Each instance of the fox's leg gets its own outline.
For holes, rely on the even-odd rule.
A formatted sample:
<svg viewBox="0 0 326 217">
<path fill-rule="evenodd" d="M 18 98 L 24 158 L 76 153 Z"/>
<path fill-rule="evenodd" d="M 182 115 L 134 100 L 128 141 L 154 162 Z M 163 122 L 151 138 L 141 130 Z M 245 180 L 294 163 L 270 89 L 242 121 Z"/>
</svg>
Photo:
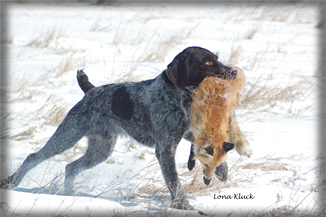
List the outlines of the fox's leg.
<svg viewBox="0 0 326 217">
<path fill-rule="evenodd" d="M 66 166 L 65 183 L 64 181 L 65 194 L 71 194 L 73 186 L 73 182 L 75 178 L 78 174 L 84 170 L 89 169 L 103 162 L 112 154 L 114 147 L 116 143 L 117 137 L 116 135 L 105 135 L 107 136 L 99 135 L 88 135 L 88 147 L 85 153 L 82 157 Z"/>
<path fill-rule="evenodd" d="M 14 187 L 18 186 L 21 181 L 27 172 L 36 166 L 40 163 L 56 155 L 61 153 L 70 148 L 84 136 L 87 128 L 79 122 L 80 118 L 80 114 L 79 110 L 80 104 L 78 104 L 73 108 L 72 108 L 63 121 L 59 126 L 56 131 L 51 137 L 42 149 L 35 153 L 29 154 L 17 171 L 7 178 L 0 181 L 0 188 L 7 188 Z"/>
<path fill-rule="evenodd" d="M 187 165 L 190 172 L 195 166 L 196 160 L 194 159 L 195 155 L 194 150 L 194 146 L 192 143 L 191 146 L 190 153 Z"/>
<path fill-rule="evenodd" d="M 238 153 L 243 156 L 251 157 L 253 151 L 252 150 L 247 140 L 243 134 L 240 130 L 234 114 L 233 112 L 230 116 L 230 127 L 228 133 L 229 137 L 229 141 L 235 145 L 235 148 Z"/>
<path fill-rule="evenodd" d="M 228 165 L 226 161 L 222 163 L 217 167 L 215 169 L 215 173 L 218 179 L 223 182 L 226 182 L 228 177 Z"/>
</svg>

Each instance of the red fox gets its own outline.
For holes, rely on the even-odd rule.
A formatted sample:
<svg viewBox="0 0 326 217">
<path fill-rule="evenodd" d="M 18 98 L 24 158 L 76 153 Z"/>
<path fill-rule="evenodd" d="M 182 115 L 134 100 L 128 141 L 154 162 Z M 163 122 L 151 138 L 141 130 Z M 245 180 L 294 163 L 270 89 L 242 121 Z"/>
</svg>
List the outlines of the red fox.
<svg viewBox="0 0 326 217">
<path fill-rule="evenodd" d="M 192 105 L 192 111 L 191 126 L 194 139 L 194 159 L 198 159 L 202 163 L 204 171 L 204 181 L 208 185 L 215 170 L 215 168 L 225 161 L 227 152 L 236 146 L 236 150 L 242 155 L 247 155 L 249 158 L 252 152 L 247 141 L 239 129 L 234 116 L 234 108 L 239 105 L 239 101 L 243 93 L 245 81 L 245 76 L 243 72 L 240 68 L 235 67 L 237 71 L 236 78 L 231 80 L 222 79 L 215 76 L 209 76 L 204 79 L 196 90 L 192 95 L 193 102 Z"/>
</svg>

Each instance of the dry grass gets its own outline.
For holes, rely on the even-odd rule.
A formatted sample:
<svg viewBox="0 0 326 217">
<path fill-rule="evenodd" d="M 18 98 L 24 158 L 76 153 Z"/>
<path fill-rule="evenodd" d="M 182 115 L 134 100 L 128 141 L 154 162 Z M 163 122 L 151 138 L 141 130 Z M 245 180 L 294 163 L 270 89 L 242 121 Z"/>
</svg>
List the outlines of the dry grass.
<svg viewBox="0 0 326 217">
<path fill-rule="evenodd" d="M 44 120 L 43 125 L 42 123 L 40 127 L 42 128 L 44 125 L 57 126 L 61 123 L 65 116 L 66 116 L 68 108 L 65 105 L 64 107 L 55 105 L 57 102 L 53 96 L 51 95 L 46 101 L 43 105 L 43 106 L 36 110 L 34 115 L 31 121 L 42 119 Z"/>
<path fill-rule="evenodd" d="M 242 49 L 241 45 L 239 46 L 235 49 L 232 47 L 231 50 L 231 54 L 229 59 L 228 64 L 232 64 L 236 65 L 238 63 L 241 56 Z"/>
<path fill-rule="evenodd" d="M 67 114 L 68 110 L 67 112 L 68 108 L 67 107 L 63 107 L 55 105 L 53 105 L 49 112 L 48 111 L 46 118 L 44 115 L 43 117 L 45 120 L 43 124 L 54 126 L 58 126 L 63 120 Z"/>
<path fill-rule="evenodd" d="M 299 10 L 295 11 L 290 8 L 288 4 L 281 4 L 277 5 L 277 4 L 273 7 L 265 7 L 261 14 L 260 15 L 257 19 L 259 21 L 264 21 L 283 22 L 287 22 L 296 23 L 307 22 L 315 19 L 314 17 L 308 14 L 303 15 L 302 11 Z M 309 7 L 309 5 L 305 5 L 305 7 Z"/>
<path fill-rule="evenodd" d="M 65 161 L 68 162 L 72 162 L 76 160 L 82 156 L 86 151 L 87 147 L 82 145 L 81 143 L 77 142 L 72 148 L 67 151 L 64 152 L 59 154 L 57 159 L 56 157 L 53 158 L 53 162 L 54 161 L 62 162 L 62 158 L 59 156 L 64 156 Z"/>
<path fill-rule="evenodd" d="M 48 72 L 55 75 L 55 78 L 57 78 L 69 72 L 74 71 L 78 68 L 80 68 L 84 66 L 85 64 L 85 57 L 82 58 L 78 57 L 75 58 L 74 54 L 73 53 L 62 59 L 60 63 L 53 69 Z"/>
<path fill-rule="evenodd" d="M 96 20 L 98 21 L 94 22 L 95 23 L 91 26 L 89 31 L 94 32 L 109 32 L 113 30 L 113 28 L 109 25 L 103 25 L 101 22 L 101 20 Z"/>
<path fill-rule="evenodd" d="M 49 47 L 50 43 L 55 42 L 57 41 L 58 37 L 63 36 L 65 35 L 60 31 L 56 30 L 50 30 L 37 37 L 28 44 L 30 46 L 36 47 L 39 48 L 45 48 Z"/>
<path fill-rule="evenodd" d="M 168 38 L 159 42 L 159 44 L 155 44 L 151 50 L 150 48 L 151 42 L 156 34 L 156 31 L 149 38 L 147 35 L 140 32 L 137 36 L 134 41 L 135 46 L 133 46 L 133 51 L 130 52 L 130 56 L 128 57 L 129 61 L 123 67 L 121 72 L 118 77 L 120 78 L 114 82 L 121 82 L 136 81 L 140 79 L 134 75 L 135 72 L 141 63 L 145 61 L 153 62 L 164 62 L 167 55 L 170 50 L 176 46 L 182 43 L 185 39 L 189 38 L 198 25 L 196 25 L 191 28 L 186 29 L 182 29 L 178 31 L 173 34 Z M 121 44 L 124 39 L 125 34 L 124 34 L 123 30 L 118 29 L 115 34 L 113 42 L 114 46 L 115 45 Z M 145 48 L 140 48 L 140 45 L 145 43 Z M 146 22 L 153 18 L 149 17 Z M 129 70 L 126 72 L 127 68 Z M 142 31 L 146 32 L 145 30 Z"/>
<path fill-rule="evenodd" d="M 158 194 L 165 194 L 169 193 L 169 192 L 166 186 L 164 185 L 161 186 L 163 187 L 155 187 L 157 186 L 150 184 L 152 185 L 146 185 L 138 189 L 137 190 L 139 194 L 145 194 L 151 196 L 149 197 L 153 197 L 157 195 Z M 153 180 L 150 182 L 156 182 L 161 184 L 160 181 L 157 181 Z"/>
<path fill-rule="evenodd" d="M 309 81 L 303 80 L 285 87 L 281 87 L 265 85 L 261 76 L 247 81 L 247 90 L 239 110 L 244 109 L 247 113 L 269 113 L 274 106 L 286 106 L 283 110 L 290 110 L 292 105 L 296 101 L 306 100 L 307 96 L 308 90 L 316 85 Z M 229 181 L 223 184 L 214 177 L 210 185 L 206 186 L 203 181 L 203 175 L 201 166 L 198 162 L 193 171 L 188 171 L 180 174 L 180 178 L 186 193 L 192 195 L 206 195 L 218 191 L 223 188 L 235 187 L 248 180 L 253 177 L 252 173 L 246 171 L 254 170 L 271 171 L 286 171 L 289 165 L 278 161 L 279 159 L 269 159 L 263 163 L 249 163 L 241 164 L 235 163 L 229 170 Z M 140 50 L 138 45 L 144 43 L 148 38 L 140 36 L 135 40 L 135 53 L 140 53 L 140 55 L 133 55 L 131 60 L 128 59 L 129 68 L 127 73 L 121 74 L 120 78 L 117 82 L 138 80 L 134 73 L 142 62 L 147 61 L 151 61 L 160 62 L 164 61 L 167 55 L 174 47 L 183 43 L 185 39 L 189 38 L 197 26 L 191 28 L 180 30 L 165 40 L 163 40 L 152 49 L 148 49 L 150 44 L 150 38 L 145 49 Z M 40 77 L 38 81 L 45 81 L 52 75 L 57 78 L 84 65 L 86 59 L 81 59 L 73 55 L 70 46 L 64 49 L 55 47 L 58 39 L 66 36 L 59 30 L 49 30 L 30 42 L 28 45 L 39 48 L 50 48 L 62 52 L 71 52 L 56 67 Z M 61 107 L 56 105 L 53 98 L 49 97 L 43 106 L 36 111 L 32 121 L 40 118 L 44 120 L 43 125 L 57 126 L 63 119 L 67 113 L 67 107 Z M 163 194 L 168 196 L 169 192 L 163 180 L 157 180 L 157 177 L 149 178 L 144 177 L 148 183 L 137 189 L 137 194 L 149 195 L 145 199 L 136 197 L 136 200 L 148 201 L 149 205 L 153 197 Z M 278 13 L 273 9 L 266 8 L 257 20 L 288 21 L 292 12 L 280 10 Z M 267 212 L 251 211 L 256 216 L 278 216 L 281 214 L 289 217 L 296 207 L 285 206 L 275 208 Z M 68 162 L 72 161 L 85 152 L 87 148 L 77 143 L 72 149 L 62 154 L 66 156 Z M 37 95 L 42 92 L 26 92 L 28 85 L 27 81 L 23 81 L 16 87 L 15 91 L 21 94 L 19 99 L 26 100 L 30 99 L 31 94 Z M 9 138 L 20 141 L 32 137 L 36 131 L 37 126 L 32 126 L 21 132 Z M 237 64 L 242 56 L 242 49 L 239 45 L 236 49 L 232 48 L 229 63 Z M 100 22 L 96 22 L 90 27 L 90 31 L 99 32 L 108 32 L 112 31 L 110 26 L 105 26 Z M 113 44 L 117 46 L 122 44 L 126 34 L 119 28 L 115 34 Z M 248 32 L 244 37 L 248 39 L 254 39 L 259 30 L 258 26 Z M 297 116 L 306 110 L 311 109 L 313 105 L 306 106 L 292 116 Z M 156 170 L 160 170 L 158 163 L 155 159 L 147 168 L 154 166 Z M 257 54 L 251 66 L 250 71 L 254 68 L 256 63 L 260 61 Z M 56 181 L 56 176 L 53 181 L 47 184 L 51 192 L 51 187 Z M 4 43 L 13 43 L 13 37 L 1 42 Z M 140 159 L 145 159 L 147 152 L 145 151 L 140 154 Z M 165 209 L 163 209 L 160 216 L 168 216 Z M 317 28 L 321 28 L 324 23 L 317 23 Z M 275 179 L 271 182 L 280 182 L 282 179 Z M 110 2 L 114 1 L 99 1 L 97 3 Z M 138 213 L 127 213 L 133 216 Z M 112 163 L 112 160 L 108 159 L 107 163 Z M 135 148 L 131 143 L 130 148 Z M 301 14 L 295 14 L 298 18 Z M 243 215 L 245 216 L 250 215 L 250 213 Z M 289 182 L 294 181 L 289 178 Z M 117 212 L 116 216 L 121 216 Z"/>
<path fill-rule="evenodd" d="M 35 131 L 36 127 L 37 126 L 32 126 L 34 127 L 29 127 L 28 129 L 23 131 L 23 132 L 17 134 L 9 138 L 12 139 L 13 139 L 17 141 L 21 141 L 22 140 L 31 138 L 31 135 L 32 137 Z"/>
<path fill-rule="evenodd" d="M 246 109 L 247 113 L 254 113 L 258 112 L 267 113 L 272 113 L 273 107 L 278 106 L 289 113 L 293 113 L 292 116 L 298 116 L 305 111 L 312 109 L 315 105 L 308 105 L 294 113 L 290 110 L 294 102 L 299 101 L 305 101 L 311 92 L 307 91 L 315 86 L 315 84 L 308 80 L 302 80 L 290 85 L 286 87 L 282 87 L 265 85 L 263 81 L 261 76 L 250 80 L 245 83 L 248 88 L 244 96 L 241 104 L 238 108 L 239 110 Z"/>
<path fill-rule="evenodd" d="M 34 39 L 30 41 L 27 45 L 30 46 L 42 49 L 48 49 L 63 54 L 67 54 L 71 56 L 71 55 L 79 53 L 83 53 L 86 49 L 73 48 L 74 44 L 70 39 L 68 35 L 64 33 L 60 28 L 60 30 L 56 29 L 51 29 L 44 33 L 42 33 Z M 62 45 L 62 39 L 68 39 L 68 44 Z"/>
<path fill-rule="evenodd" d="M 184 40 L 190 37 L 199 24 L 196 25 L 188 29 L 183 29 L 178 32 L 177 32 L 165 40 L 161 41 L 159 45 L 158 45 L 154 48 L 155 50 L 150 51 L 147 55 L 142 58 L 142 61 L 150 61 L 163 62 L 169 51 L 177 45 L 181 44 Z"/>
<path fill-rule="evenodd" d="M 148 170 L 149 169 L 154 171 L 155 170 L 160 170 L 160 167 L 156 158 L 157 157 L 153 157 L 151 161 L 135 175 L 131 178 L 135 178 L 136 177 L 140 180 L 146 181 L 146 184 L 142 186 L 144 187 L 137 188 L 137 194 L 145 194 L 151 196 L 149 197 L 153 197 L 159 193 L 168 193 L 168 190 L 164 184 L 164 181 L 156 179 L 158 178 L 156 177 L 147 177 L 147 174 L 140 176 L 139 173 L 144 170 Z M 161 187 L 157 187 L 152 183 L 159 183 L 159 186 L 163 186 Z"/>
<path fill-rule="evenodd" d="M 241 166 L 242 169 L 250 169 L 255 170 L 259 169 L 263 171 L 271 171 L 271 170 L 275 171 L 288 170 L 286 166 L 288 166 L 289 165 L 285 163 L 275 162 L 264 162 L 262 163 L 249 163 Z"/>
<path fill-rule="evenodd" d="M 256 26 L 255 28 L 250 31 L 248 31 L 250 32 L 245 35 L 248 35 L 244 38 L 249 39 L 253 39 L 255 35 L 256 35 L 259 30 L 259 26 Z"/>
</svg>

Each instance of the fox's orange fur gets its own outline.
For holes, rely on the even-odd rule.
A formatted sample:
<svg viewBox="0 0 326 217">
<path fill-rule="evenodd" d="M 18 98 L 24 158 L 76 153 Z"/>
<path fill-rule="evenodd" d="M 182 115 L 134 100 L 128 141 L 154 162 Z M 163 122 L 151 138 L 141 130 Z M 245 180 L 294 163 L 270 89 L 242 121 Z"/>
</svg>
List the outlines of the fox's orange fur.
<svg viewBox="0 0 326 217">
<path fill-rule="evenodd" d="M 216 167 L 226 160 L 226 153 L 223 148 L 223 143 L 229 141 L 231 142 L 228 133 L 230 134 L 230 123 L 232 126 L 232 120 L 234 117 L 234 109 L 239 103 L 240 97 L 241 97 L 245 82 L 245 77 L 243 71 L 237 67 L 237 73 L 236 78 L 232 80 L 226 80 L 213 76 L 206 77 L 192 95 L 193 102 L 192 107 L 192 113 L 191 126 L 194 137 L 195 153 L 195 158 L 201 161 L 205 169 L 205 177 L 211 178 Z M 214 152 L 212 157 L 203 150 L 209 146 L 213 147 Z M 235 133 L 241 133 L 238 128 L 237 124 L 235 121 L 236 126 L 234 131 L 239 131 Z M 239 138 L 237 135 L 231 135 L 231 136 Z"/>
</svg>

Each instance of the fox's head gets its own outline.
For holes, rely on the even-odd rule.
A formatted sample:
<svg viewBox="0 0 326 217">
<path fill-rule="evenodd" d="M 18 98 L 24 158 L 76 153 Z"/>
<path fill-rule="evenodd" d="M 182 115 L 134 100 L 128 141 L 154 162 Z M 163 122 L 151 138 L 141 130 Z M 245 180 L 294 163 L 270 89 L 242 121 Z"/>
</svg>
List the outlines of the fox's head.
<svg viewBox="0 0 326 217">
<path fill-rule="evenodd" d="M 227 142 L 223 142 L 223 144 L 221 145 L 217 145 L 207 144 L 197 148 L 197 151 L 195 147 L 195 155 L 194 159 L 197 159 L 202 163 L 203 167 L 204 178 L 204 182 L 207 186 L 209 184 L 211 180 L 215 170 L 220 164 L 226 160 L 227 152 L 233 149 L 235 144 Z"/>
</svg>

